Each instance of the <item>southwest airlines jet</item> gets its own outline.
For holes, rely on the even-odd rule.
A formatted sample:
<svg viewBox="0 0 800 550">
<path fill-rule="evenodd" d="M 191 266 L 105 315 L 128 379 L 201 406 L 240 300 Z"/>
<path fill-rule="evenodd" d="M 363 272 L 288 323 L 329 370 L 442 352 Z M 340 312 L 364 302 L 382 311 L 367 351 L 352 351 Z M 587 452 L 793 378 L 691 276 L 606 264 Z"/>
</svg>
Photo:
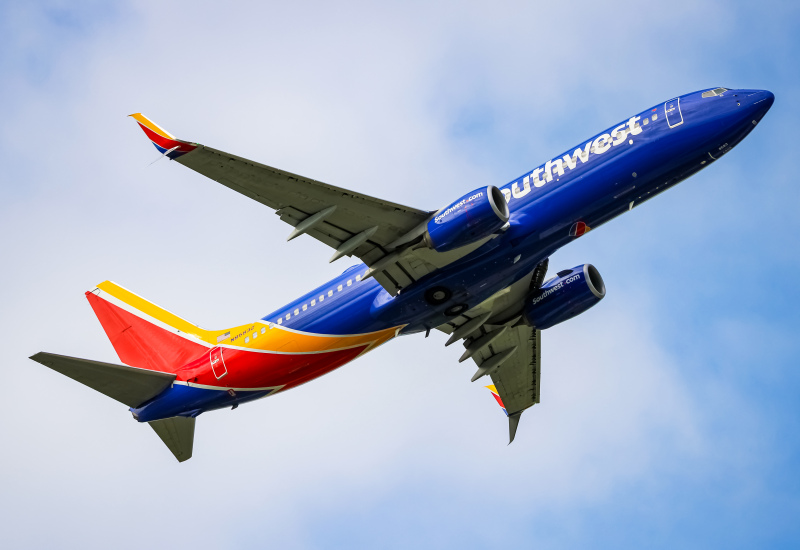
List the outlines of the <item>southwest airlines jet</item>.
<svg viewBox="0 0 800 550">
<path fill-rule="evenodd" d="M 488 388 L 509 419 L 510 441 L 514 438 L 522 412 L 540 401 L 541 331 L 579 315 L 603 299 L 607 290 L 598 270 L 589 263 L 560 270 L 545 281 L 549 257 L 560 248 L 615 217 L 634 208 L 720 159 L 749 134 L 771 107 L 775 98 L 769 91 L 716 88 L 679 96 L 637 113 L 545 162 L 501 187 L 482 185 L 437 211 L 420 210 L 325 184 L 192 142 L 178 139 L 140 113 L 131 115 L 161 154 L 274 210 L 292 229 L 288 241 L 305 234 L 332 248 L 331 262 L 347 256 L 361 260 L 337 277 L 262 318 L 226 330 L 203 329 L 108 280 L 85 294 L 123 365 L 111 364 L 41 352 L 33 359 L 128 406 L 135 420 L 149 424 L 180 462 L 191 458 L 196 417 L 204 412 L 238 405 L 293 388 L 327 373 L 398 336 L 439 330 L 449 335 L 446 346 L 461 341 L 464 349 L 459 361 L 473 360 L 477 367 L 471 381 L 491 379 Z"/>
</svg>

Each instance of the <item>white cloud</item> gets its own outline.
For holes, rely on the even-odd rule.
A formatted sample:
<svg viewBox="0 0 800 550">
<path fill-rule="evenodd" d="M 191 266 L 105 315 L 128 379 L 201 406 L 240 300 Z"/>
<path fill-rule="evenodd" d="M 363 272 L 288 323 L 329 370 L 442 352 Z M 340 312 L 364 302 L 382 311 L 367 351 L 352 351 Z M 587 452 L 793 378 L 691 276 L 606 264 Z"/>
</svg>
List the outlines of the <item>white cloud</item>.
<svg viewBox="0 0 800 550">
<path fill-rule="evenodd" d="M 747 405 L 740 384 L 726 382 L 728 370 L 693 372 L 705 355 L 692 349 L 675 350 L 659 331 L 663 322 L 682 322 L 658 297 L 678 295 L 673 282 L 689 269 L 680 243 L 711 227 L 702 215 L 713 202 L 707 195 L 671 229 L 675 247 L 656 233 L 674 213 L 653 206 L 591 234 L 554 258 L 553 265 L 597 261 L 609 284 L 609 298 L 584 316 L 545 333 L 542 403 L 524 414 L 516 443 L 506 448 L 506 421 L 486 390 L 468 381 L 473 369 L 457 363 L 458 349 L 442 347 L 442 336 L 402 338 L 309 385 L 239 409 L 200 416 L 193 460 L 179 466 L 148 427 L 134 423 L 123 407 L 23 358 L 41 349 L 110 361 L 117 358 L 80 293 L 108 277 L 204 326 L 227 326 L 262 315 L 345 268 L 325 265 L 326 250 L 310 238 L 284 243 L 287 228 L 266 209 L 166 160 L 148 167 L 157 154 L 126 115 L 139 109 L 180 136 L 341 186 L 432 210 L 473 187 L 505 181 L 617 118 L 666 96 L 713 84 L 730 68 L 709 66 L 699 51 L 719 52 L 713 44 L 730 36 L 735 18 L 715 3 L 678 2 L 660 8 L 635 4 L 536 7 L 524 3 L 387 6 L 301 3 L 220 9 L 217 4 L 127 6 L 82 39 L 72 35 L 51 52 L 54 65 L 44 81 L 14 77 L 0 155 L 14 179 L 3 185 L 2 252 L 15 266 L 0 273 L 3 301 L 0 330 L 9 337 L 1 431 L 9 452 L 4 454 L 3 537 L 14 545 L 53 547 L 59 540 L 90 547 L 194 544 L 203 547 L 250 545 L 266 532 L 282 546 L 317 545 L 315 527 L 333 517 L 347 529 L 361 528 L 358 518 L 396 498 L 397 522 L 416 521 L 442 546 L 460 529 L 489 546 L 486 531 L 509 515 L 522 523 L 611 501 L 624 488 L 662 487 L 671 480 L 697 481 L 766 464 L 758 449 L 775 444 L 764 411 Z M 735 319 L 718 324 L 720 345 L 757 328 Z M 750 444 L 740 449 L 734 424 Z M 514 530 L 496 536 L 518 544 Z M 692 40 L 674 39 L 673 24 Z M 762 494 L 743 480 L 744 494 Z M 400 533 L 395 541 L 414 540 L 414 534 Z"/>
</svg>

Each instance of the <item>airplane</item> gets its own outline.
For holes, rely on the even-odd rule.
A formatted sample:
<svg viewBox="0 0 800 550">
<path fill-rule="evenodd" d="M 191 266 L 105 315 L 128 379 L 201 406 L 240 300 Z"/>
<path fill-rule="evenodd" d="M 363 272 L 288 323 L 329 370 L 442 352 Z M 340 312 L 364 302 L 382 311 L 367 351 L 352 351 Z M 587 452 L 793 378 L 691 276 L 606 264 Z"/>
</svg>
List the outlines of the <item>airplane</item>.
<svg viewBox="0 0 800 550">
<path fill-rule="evenodd" d="M 30 358 L 127 405 L 135 420 L 150 425 L 180 463 L 192 457 L 196 417 L 204 412 L 231 407 L 283 392 L 326 374 L 398 336 L 441 331 L 449 335 L 446 346 L 461 341 L 465 349 L 458 362 L 470 359 L 477 365 L 472 382 L 488 376 L 492 383 L 486 386 L 509 419 L 509 445 L 514 439 L 522 412 L 540 402 L 541 332 L 585 312 L 605 297 L 606 287 L 598 269 L 589 263 L 563 269 L 545 281 L 550 255 L 585 233 L 638 206 L 719 160 L 753 130 L 774 103 L 772 92 L 718 87 L 676 97 L 637 113 L 541 164 L 501 187 L 484 184 L 436 211 L 420 210 L 329 185 L 189 141 L 178 139 L 140 113 L 131 115 L 163 157 L 167 157 L 270 208 L 292 228 L 287 241 L 307 234 L 333 249 L 330 263 L 346 256 L 361 260 L 337 277 L 258 320 L 223 330 L 205 330 L 107 280 L 85 294 L 119 357 L 121 365 L 40 352 Z"/>
</svg>

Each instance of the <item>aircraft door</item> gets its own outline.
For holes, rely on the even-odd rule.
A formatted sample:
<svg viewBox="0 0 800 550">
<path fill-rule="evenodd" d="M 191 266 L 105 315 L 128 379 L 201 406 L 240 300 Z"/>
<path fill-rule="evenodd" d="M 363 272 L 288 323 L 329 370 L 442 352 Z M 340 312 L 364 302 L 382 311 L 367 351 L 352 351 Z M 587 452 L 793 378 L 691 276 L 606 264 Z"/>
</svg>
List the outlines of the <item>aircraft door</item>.
<svg viewBox="0 0 800 550">
<path fill-rule="evenodd" d="M 665 114 L 669 128 L 673 128 L 679 125 L 683 124 L 683 119 L 680 104 L 680 98 L 676 98 L 668 101 L 664 104 Z"/>
<path fill-rule="evenodd" d="M 223 357 L 223 353 L 222 348 L 218 348 L 214 348 L 210 351 L 209 358 L 212 371 L 217 379 L 221 379 L 223 377 L 228 374 Z"/>
</svg>

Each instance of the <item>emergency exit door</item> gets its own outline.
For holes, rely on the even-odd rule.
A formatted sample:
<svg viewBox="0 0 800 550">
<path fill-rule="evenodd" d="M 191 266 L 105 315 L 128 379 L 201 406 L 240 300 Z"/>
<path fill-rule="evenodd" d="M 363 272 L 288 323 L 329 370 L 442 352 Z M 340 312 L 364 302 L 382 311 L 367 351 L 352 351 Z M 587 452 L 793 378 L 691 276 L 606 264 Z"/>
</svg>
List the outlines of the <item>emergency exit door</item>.
<svg viewBox="0 0 800 550">
<path fill-rule="evenodd" d="M 216 378 L 220 379 L 226 375 L 227 375 L 227 368 L 226 368 L 223 356 L 222 348 L 213 348 L 210 352 L 209 357 L 212 371 Z"/>
<path fill-rule="evenodd" d="M 673 128 L 679 125 L 683 124 L 683 119 L 680 104 L 680 98 L 676 98 L 668 101 L 664 104 L 665 114 L 669 128 Z"/>
</svg>

